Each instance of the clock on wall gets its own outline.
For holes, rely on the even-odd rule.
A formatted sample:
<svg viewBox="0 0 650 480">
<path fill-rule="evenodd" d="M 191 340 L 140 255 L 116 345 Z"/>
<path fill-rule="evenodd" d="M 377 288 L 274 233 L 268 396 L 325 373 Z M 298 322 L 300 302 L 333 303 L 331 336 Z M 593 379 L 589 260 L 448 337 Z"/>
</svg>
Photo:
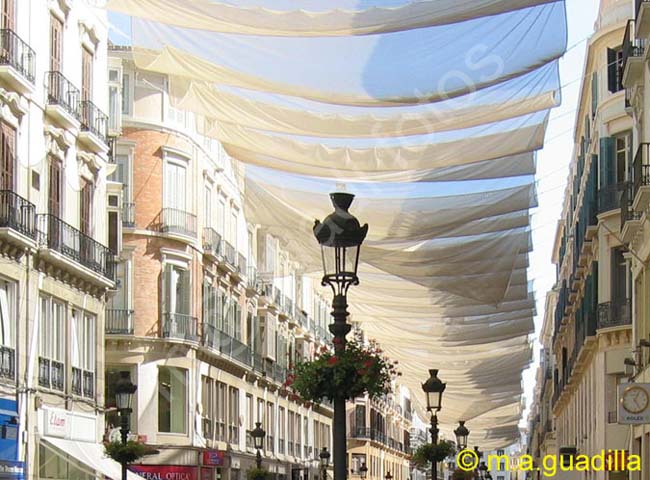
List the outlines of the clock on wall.
<svg viewBox="0 0 650 480">
<path fill-rule="evenodd" d="M 628 412 L 634 414 L 638 414 L 646 410 L 650 402 L 650 398 L 647 391 L 643 387 L 636 385 L 630 385 L 625 387 L 621 394 L 620 401 L 623 408 Z"/>
</svg>

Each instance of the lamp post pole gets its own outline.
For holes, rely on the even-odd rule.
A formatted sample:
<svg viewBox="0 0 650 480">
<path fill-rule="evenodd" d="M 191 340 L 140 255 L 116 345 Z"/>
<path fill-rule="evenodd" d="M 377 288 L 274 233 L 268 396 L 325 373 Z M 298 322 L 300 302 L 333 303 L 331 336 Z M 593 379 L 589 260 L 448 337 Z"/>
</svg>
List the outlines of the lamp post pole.
<svg viewBox="0 0 650 480">
<path fill-rule="evenodd" d="M 121 422 L 120 429 L 122 445 L 123 443 L 125 446 L 128 440 L 128 435 L 130 430 L 129 426 L 130 422 L 130 413 L 129 409 L 122 409 L 120 412 L 120 418 Z M 123 461 L 121 464 L 122 474 L 122 480 L 127 480 L 127 463 Z"/>
<path fill-rule="evenodd" d="M 120 426 L 121 440 L 123 444 L 127 444 L 130 427 L 130 416 L 132 409 L 133 396 L 137 389 L 137 386 L 131 382 L 129 371 L 121 371 L 120 377 L 116 383 L 114 388 L 116 405 L 120 415 Z M 122 476 L 122 480 L 127 480 L 127 462 L 121 462 Z"/>
<path fill-rule="evenodd" d="M 437 445 L 439 432 L 438 425 L 437 412 L 441 411 L 442 403 L 442 396 L 446 388 L 446 384 L 441 381 L 438 377 L 438 369 L 429 369 L 429 378 L 422 384 L 422 388 L 426 396 L 427 406 L 427 411 L 431 413 L 430 426 L 431 440 L 433 445 Z M 432 459 L 432 480 L 437 480 L 437 462 Z"/>
<path fill-rule="evenodd" d="M 335 211 L 321 222 L 316 220 L 313 230 L 316 238 L 321 247 L 324 274 L 321 282 L 323 286 L 330 286 L 334 295 L 332 305 L 333 322 L 328 327 L 333 336 L 334 350 L 337 357 L 343 354 L 346 348 L 346 336 L 352 328 L 347 322 L 348 313 L 347 292 L 350 286 L 359 284 L 357 272 L 360 248 L 368 230 L 368 225 L 361 226 L 359 222 L 348 210 L 354 198 L 353 194 L 339 192 L 329 194 Z M 334 480 L 347 480 L 346 392 L 342 391 L 334 395 L 333 446 L 333 468 Z"/>
<path fill-rule="evenodd" d="M 430 428 L 429 430 L 431 434 L 431 440 L 433 445 L 437 445 L 439 432 L 437 415 L 434 413 L 431 417 L 430 424 Z M 437 462 L 434 460 L 432 460 L 432 480 L 437 480 Z"/>
</svg>

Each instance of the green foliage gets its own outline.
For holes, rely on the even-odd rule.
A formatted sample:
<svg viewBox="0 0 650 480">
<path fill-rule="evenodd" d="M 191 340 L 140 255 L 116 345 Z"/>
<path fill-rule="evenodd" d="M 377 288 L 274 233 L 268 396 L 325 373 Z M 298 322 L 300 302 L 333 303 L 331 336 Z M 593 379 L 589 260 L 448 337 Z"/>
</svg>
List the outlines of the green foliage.
<svg viewBox="0 0 650 480">
<path fill-rule="evenodd" d="M 453 442 L 446 440 L 442 440 L 435 445 L 430 443 L 424 444 L 417 448 L 412 457 L 413 462 L 419 467 L 426 467 L 431 461 L 440 462 L 447 458 L 455 453 L 455 445 Z"/>
<path fill-rule="evenodd" d="M 313 361 L 301 362 L 296 364 L 292 372 L 287 378 L 286 386 L 290 386 L 305 401 L 319 402 L 325 398 L 332 400 L 343 392 L 346 399 L 351 399 L 367 394 L 372 398 L 377 398 L 391 391 L 391 381 L 395 375 L 400 375 L 396 369 L 397 362 L 392 362 L 386 357 L 382 353 L 376 342 L 371 342 L 367 346 L 350 339 L 347 344 L 344 352 L 338 354 L 331 348 L 323 347 Z"/>
<path fill-rule="evenodd" d="M 472 480 L 476 478 L 476 475 L 474 471 L 465 471 L 461 469 L 457 468 L 452 474 L 452 479 L 455 480 Z"/>
<path fill-rule="evenodd" d="M 255 468 L 248 469 L 246 473 L 247 480 L 270 480 L 272 477 L 271 473 L 267 470 L 263 468 L 253 467 Z"/>
<path fill-rule="evenodd" d="M 124 463 L 129 464 L 134 462 L 147 455 L 150 455 L 158 453 L 158 451 L 142 443 L 135 441 L 129 441 L 125 444 L 119 441 L 112 441 L 114 442 L 105 443 L 104 447 L 106 456 L 114 460 L 119 463 Z"/>
</svg>

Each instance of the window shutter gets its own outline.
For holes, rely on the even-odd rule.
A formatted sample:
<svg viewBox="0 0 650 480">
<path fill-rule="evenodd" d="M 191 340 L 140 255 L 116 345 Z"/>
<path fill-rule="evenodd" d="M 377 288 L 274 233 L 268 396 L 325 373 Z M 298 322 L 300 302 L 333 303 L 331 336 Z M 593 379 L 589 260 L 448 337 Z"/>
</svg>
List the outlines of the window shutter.
<svg viewBox="0 0 650 480">
<path fill-rule="evenodd" d="M 595 118 L 598 105 L 598 71 L 594 71 L 592 77 L 591 87 L 592 99 L 592 117 Z"/>
<path fill-rule="evenodd" d="M 607 50 L 607 62 L 608 84 L 608 88 L 609 92 L 614 93 L 619 90 L 618 85 L 618 76 L 617 71 L 618 67 L 617 56 L 617 51 L 609 48 Z"/>
<path fill-rule="evenodd" d="M 615 153 L 615 139 L 611 137 L 606 137 L 600 139 L 599 184 L 600 188 L 612 185 L 616 182 Z"/>
<path fill-rule="evenodd" d="M 162 308 L 161 310 L 163 314 L 170 312 L 169 305 L 171 298 L 171 273 L 172 265 L 166 265 L 161 274 L 162 294 Z"/>
</svg>

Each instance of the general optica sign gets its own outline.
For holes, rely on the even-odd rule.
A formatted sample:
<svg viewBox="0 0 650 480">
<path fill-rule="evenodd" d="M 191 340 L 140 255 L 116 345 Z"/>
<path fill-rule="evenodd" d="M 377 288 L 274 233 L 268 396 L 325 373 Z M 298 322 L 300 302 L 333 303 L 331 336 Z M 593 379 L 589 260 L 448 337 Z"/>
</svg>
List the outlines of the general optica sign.
<svg viewBox="0 0 650 480">
<path fill-rule="evenodd" d="M 147 480 L 199 480 L 199 471 L 198 467 L 188 466 L 155 465 L 133 465 L 128 468 Z"/>
</svg>

